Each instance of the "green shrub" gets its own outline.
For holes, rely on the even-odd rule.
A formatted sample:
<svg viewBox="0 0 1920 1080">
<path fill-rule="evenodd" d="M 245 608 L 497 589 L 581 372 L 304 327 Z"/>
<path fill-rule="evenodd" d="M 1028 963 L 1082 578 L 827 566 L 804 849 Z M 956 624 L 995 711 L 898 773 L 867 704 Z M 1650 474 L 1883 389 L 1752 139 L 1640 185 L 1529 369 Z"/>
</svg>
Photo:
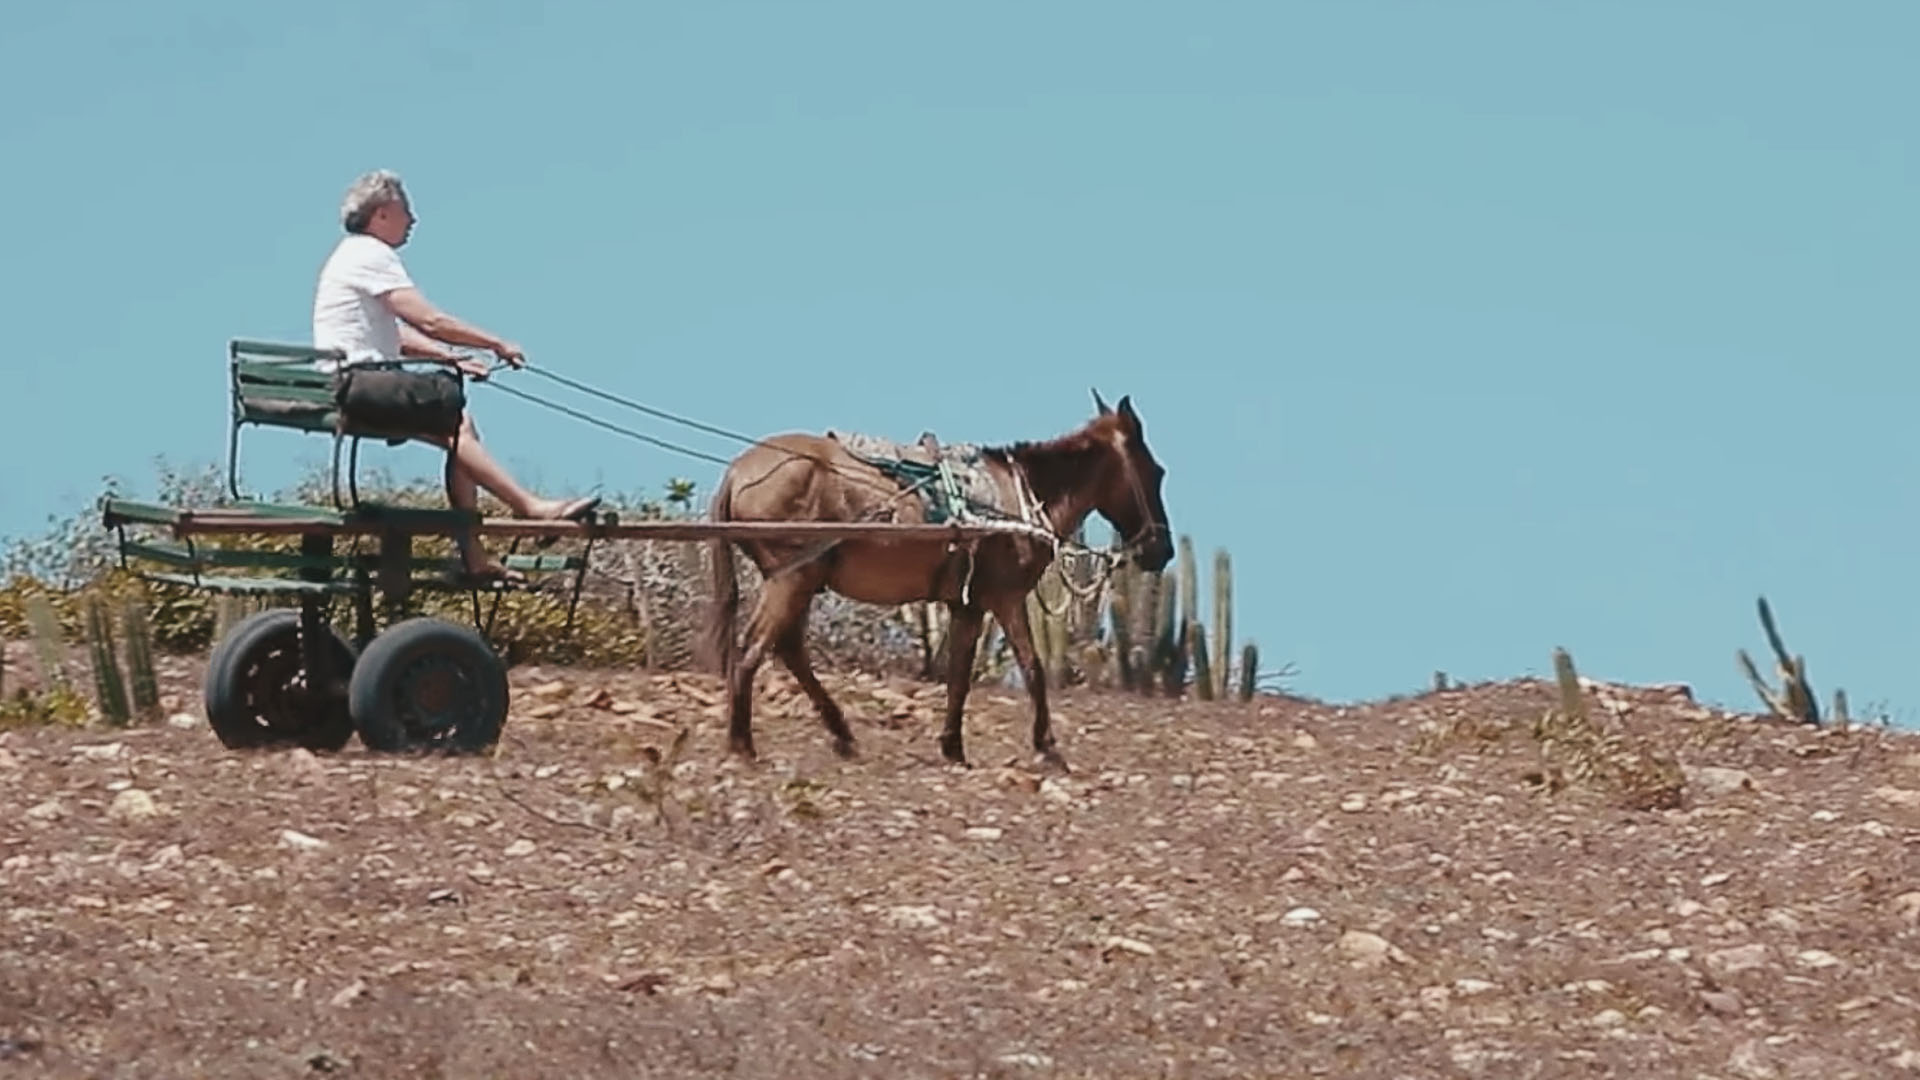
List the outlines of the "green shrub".
<svg viewBox="0 0 1920 1080">
<path fill-rule="evenodd" d="M 37 690 L 20 687 L 14 689 L 9 697 L 0 698 L 0 729 L 53 725 L 78 726 L 84 725 L 90 714 L 88 702 L 83 695 L 69 687 L 63 685 Z"/>
</svg>

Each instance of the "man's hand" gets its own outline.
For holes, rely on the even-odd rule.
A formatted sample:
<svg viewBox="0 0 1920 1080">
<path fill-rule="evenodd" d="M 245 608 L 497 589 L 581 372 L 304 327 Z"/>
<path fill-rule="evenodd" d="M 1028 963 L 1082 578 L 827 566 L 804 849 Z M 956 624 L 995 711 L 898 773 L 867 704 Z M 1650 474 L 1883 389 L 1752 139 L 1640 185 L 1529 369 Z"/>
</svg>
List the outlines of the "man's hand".
<svg viewBox="0 0 1920 1080">
<path fill-rule="evenodd" d="M 525 365 L 524 351 L 514 343 L 502 340 L 492 346 L 492 351 L 502 360 L 517 370 Z"/>
<path fill-rule="evenodd" d="M 490 367 L 484 360 L 462 356 L 454 365 L 463 373 L 477 381 L 484 381 L 490 373 Z"/>
</svg>

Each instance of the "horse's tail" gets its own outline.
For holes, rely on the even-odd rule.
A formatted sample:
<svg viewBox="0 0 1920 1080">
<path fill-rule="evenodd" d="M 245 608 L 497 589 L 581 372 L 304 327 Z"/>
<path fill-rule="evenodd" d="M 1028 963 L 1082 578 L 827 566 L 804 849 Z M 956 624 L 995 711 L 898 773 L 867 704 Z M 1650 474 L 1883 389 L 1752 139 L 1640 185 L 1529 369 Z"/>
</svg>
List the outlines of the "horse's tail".
<svg viewBox="0 0 1920 1080">
<path fill-rule="evenodd" d="M 707 541 L 711 563 L 711 596 L 707 622 L 704 628 L 704 650 L 709 664 L 716 667 L 723 677 L 730 679 L 735 659 L 734 630 L 739 598 L 738 584 L 734 565 L 732 541 L 722 536 Z M 708 517 L 713 522 L 731 521 L 731 486 L 732 474 L 729 470 L 722 475 L 710 505 Z"/>
</svg>

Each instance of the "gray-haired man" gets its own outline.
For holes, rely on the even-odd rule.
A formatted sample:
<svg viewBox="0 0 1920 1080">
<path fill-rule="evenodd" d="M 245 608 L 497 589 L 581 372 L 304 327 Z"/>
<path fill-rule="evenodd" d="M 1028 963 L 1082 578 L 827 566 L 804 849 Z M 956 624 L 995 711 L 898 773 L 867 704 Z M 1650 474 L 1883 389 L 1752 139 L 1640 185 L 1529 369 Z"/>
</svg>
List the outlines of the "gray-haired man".
<svg viewBox="0 0 1920 1080">
<path fill-rule="evenodd" d="M 399 433 L 448 450 L 446 482 L 450 503 L 465 510 L 476 507 L 477 487 L 486 487 L 521 518 L 558 520 L 582 517 L 600 502 L 596 497 L 565 501 L 539 497 L 519 486 L 484 448 L 465 404 L 459 378 L 452 372 L 366 371 L 364 379 L 356 364 L 396 362 L 405 357 L 440 361 L 475 379 L 486 378 L 487 364 L 450 351 L 445 344 L 485 348 L 516 368 L 525 362 L 519 346 L 446 314 L 428 301 L 412 281 L 397 255 L 417 222 L 399 177 L 383 169 L 362 176 L 349 188 L 341 209 L 345 234 L 320 270 L 313 305 L 313 344 L 320 348 L 339 348 L 347 354 L 341 372 L 357 383 L 355 404 L 400 422 Z M 511 574 L 475 544 L 462 545 L 468 571 L 485 577 Z"/>
</svg>

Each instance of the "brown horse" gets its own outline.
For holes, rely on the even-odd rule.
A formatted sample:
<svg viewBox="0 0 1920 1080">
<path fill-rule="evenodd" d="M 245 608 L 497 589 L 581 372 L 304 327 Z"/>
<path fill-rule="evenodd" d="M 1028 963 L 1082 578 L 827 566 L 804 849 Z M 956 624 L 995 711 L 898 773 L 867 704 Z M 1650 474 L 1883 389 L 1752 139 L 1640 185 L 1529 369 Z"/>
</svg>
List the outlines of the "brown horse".
<svg viewBox="0 0 1920 1080">
<path fill-rule="evenodd" d="M 1032 748 L 1052 766 L 1065 769 L 1050 727 L 1045 674 L 1032 639 L 1025 599 L 1057 552 L 1049 536 L 1007 531 L 960 544 L 944 540 L 712 540 L 713 601 L 704 644 L 726 678 L 730 715 L 729 749 L 751 760 L 755 756 L 751 726 L 753 679 L 770 652 L 780 659 L 806 693 L 843 757 L 852 756 L 854 738 L 839 708 L 815 676 L 806 652 L 805 629 L 813 597 L 825 588 L 856 601 L 886 605 L 943 601 L 950 613 L 946 716 L 940 745 L 945 759 L 963 764 L 962 715 L 984 617 L 990 611 L 1003 627 L 1021 669 L 1033 708 Z M 1027 506 L 1052 537 L 1071 537 L 1091 512 L 1101 515 L 1124 536 L 1126 553 L 1149 572 L 1163 569 L 1175 552 L 1160 492 L 1165 471 L 1148 450 L 1140 419 L 1126 396 L 1112 409 L 1094 393 L 1099 415 L 1079 429 L 1050 440 L 983 448 L 982 463 L 1005 509 Z M 926 502 L 831 437 L 800 433 L 764 439 L 732 460 L 719 483 L 709 511 L 712 521 L 922 521 Z M 739 598 L 732 551 L 737 544 L 766 578 L 738 652 L 733 638 Z"/>
</svg>

